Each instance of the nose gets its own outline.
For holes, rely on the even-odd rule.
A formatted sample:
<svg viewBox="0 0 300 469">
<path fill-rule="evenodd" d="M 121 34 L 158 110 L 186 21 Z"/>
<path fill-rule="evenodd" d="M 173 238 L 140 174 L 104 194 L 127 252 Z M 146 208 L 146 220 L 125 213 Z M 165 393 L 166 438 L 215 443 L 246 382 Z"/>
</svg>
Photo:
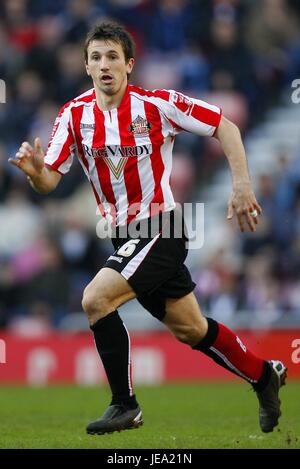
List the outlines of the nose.
<svg viewBox="0 0 300 469">
<path fill-rule="evenodd" d="M 101 71 L 106 70 L 106 72 L 109 68 L 109 64 L 108 61 L 106 57 L 102 57 L 100 63 L 100 67 Z"/>
</svg>

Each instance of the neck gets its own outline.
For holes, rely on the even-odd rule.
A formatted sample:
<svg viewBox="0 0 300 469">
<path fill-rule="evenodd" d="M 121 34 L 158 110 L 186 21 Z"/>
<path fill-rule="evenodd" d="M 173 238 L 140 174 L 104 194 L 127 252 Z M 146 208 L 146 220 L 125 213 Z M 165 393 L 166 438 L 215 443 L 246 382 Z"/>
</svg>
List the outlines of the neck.
<svg viewBox="0 0 300 469">
<path fill-rule="evenodd" d="M 95 86 L 96 100 L 98 107 L 103 111 L 109 111 L 111 110 L 119 107 L 127 88 L 127 80 L 122 86 L 118 92 L 112 95 L 105 94 L 102 90 Z"/>
</svg>

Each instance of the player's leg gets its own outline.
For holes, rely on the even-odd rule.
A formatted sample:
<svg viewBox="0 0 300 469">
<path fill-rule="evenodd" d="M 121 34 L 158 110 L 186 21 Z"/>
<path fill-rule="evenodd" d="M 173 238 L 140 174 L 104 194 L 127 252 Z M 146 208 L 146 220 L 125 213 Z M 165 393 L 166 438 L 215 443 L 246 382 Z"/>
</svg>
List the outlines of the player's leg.
<svg viewBox="0 0 300 469">
<path fill-rule="evenodd" d="M 103 267 L 85 289 L 83 295 L 82 304 L 83 308 L 87 315 L 89 320 L 90 326 L 92 326 L 100 319 L 102 319 L 109 314 L 114 311 L 121 305 L 132 299 L 136 296 L 132 288 L 120 273 L 111 268 Z"/>
<path fill-rule="evenodd" d="M 280 361 L 268 362 L 259 358 L 251 352 L 235 333 L 222 324 L 210 318 L 204 318 L 193 292 L 179 299 L 166 298 L 164 322 L 178 340 L 190 345 L 194 350 L 198 350 L 207 355 L 220 365 L 251 383 L 257 393 L 260 404 L 260 424 L 263 431 L 267 432 L 272 431 L 275 425 L 277 425 L 280 414 L 280 402 L 278 396 L 279 388 L 284 383 L 286 376 L 286 368 Z"/>
<path fill-rule="evenodd" d="M 166 298 L 166 314 L 164 318 L 164 322 L 178 340 L 188 344 L 194 349 L 199 350 L 212 358 L 219 364 L 223 366 L 252 383 L 257 383 L 261 377 L 264 366 L 264 361 L 255 356 L 249 351 L 235 334 L 223 325 L 210 318 L 205 318 L 202 314 L 194 293 L 190 293 L 179 299 Z"/>
<path fill-rule="evenodd" d="M 117 308 L 122 304 L 135 297 L 135 293 L 125 279 L 116 271 L 110 268 L 102 268 L 85 290 L 82 303 L 83 308 L 87 315 L 93 332 L 96 346 L 108 378 L 112 393 L 112 402 L 102 417 L 88 425 L 87 432 L 100 434 L 137 426 L 142 423 L 141 414 L 133 390 L 131 378 L 130 338 L 126 328 L 118 313 Z"/>
<path fill-rule="evenodd" d="M 151 291 L 167 277 L 170 273 L 169 263 L 164 261 L 163 255 L 164 251 L 164 242 L 161 246 L 161 234 L 159 230 L 151 237 L 140 237 L 134 238 L 130 237 L 128 232 L 124 238 L 117 229 L 116 237 L 111 238 L 116 251 L 107 260 L 104 267 L 87 287 L 84 292 L 83 307 L 87 314 L 95 337 L 95 341 L 106 371 L 113 394 L 112 404 L 102 418 L 88 426 L 88 433 L 101 433 L 138 426 L 142 423 L 141 412 L 137 413 L 134 420 L 124 422 L 124 407 L 128 416 L 133 414 L 130 410 L 139 410 L 132 389 L 131 376 L 129 335 L 116 310 L 122 304 L 144 291 Z M 143 228 L 148 228 L 149 223 L 147 219 L 143 223 Z"/>
</svg>

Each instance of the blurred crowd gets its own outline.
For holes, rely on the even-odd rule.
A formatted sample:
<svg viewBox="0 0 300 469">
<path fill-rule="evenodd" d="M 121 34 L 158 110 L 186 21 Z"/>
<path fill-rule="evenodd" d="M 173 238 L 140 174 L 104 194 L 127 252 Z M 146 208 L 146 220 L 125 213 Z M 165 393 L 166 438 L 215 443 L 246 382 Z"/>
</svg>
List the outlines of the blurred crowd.
<svg viewBox="0 0 300 469">
<path fill-rule="evenodd" d="M 0 78 L 6 82 L 6 104 L 0 104 L 0 326 L 18 330 L 25 318 L 30 329 L 64 328 L 69 313 L 80 313 L 82 289 L 100 268 L 111 249 L 109 241 L 100 241 L 96 233 L 97 218 L 96 209 L 80 168 L 76 163 L 52 195 L 40 196 L 31 190 L 23 174 L 7 163 L 8 156 L 13 156 L 22 142 L 40 136 L 45 149 L 58 111 L 65 102 L 93 86 L 85 73 L 82 46 L 87 32 L 96 21 L 111 18 L 121 21 L 131 32 L 137 44 L 137 61 L 131 81 L 148 89 L 161 88 L 176 89 L 222 107 L 224 114 L 239 126 L 243 134 L 263 120 L 267 110 L 276 105 L 284 87 L 300 75 L 300 4 L 296 0 L 3 0 L 0 4 Z M 300 249 L 300 148 L 293 159 L 280 156 L 281 165 L 276 174 L 260 176 L 258 196 L 266 214 L 257 235 L 237 239 L 240 255 L 239 263 L 228 262 L 225 253 L 219 252 L 197 274 L 197 293 L 201 302 L 214 313 L 233 314 L 239 311 L 272 311 L 275 319 L 279 309 L 300 315 L 299 253 Z M 175 149 L 172 183 L 177 202 L 191 200 L 200 187 L 205 187 L 224 160 L 212 139 L 205 140 L 184 132 L 178 139 Z"/>
<path fill-rule="evenodd" d="M 300 323 L 300 145 L 291 156 L 282 149 L 278 154 L 274 153 L 274 167 L 259 176 L 256 194 L 264 213 L 255 233 L 246 232 L 239 236 L 234 228 L 232 239 L 226 247 L 217 249 L 203 267 L 194 271 L 194 279 L 197 284 L 195 292 L 206 311 L 214 317 L 227 322 L 232 321 L 239 325 L 266 326 L 274 325 L 289 326 Z"/>
</svg>

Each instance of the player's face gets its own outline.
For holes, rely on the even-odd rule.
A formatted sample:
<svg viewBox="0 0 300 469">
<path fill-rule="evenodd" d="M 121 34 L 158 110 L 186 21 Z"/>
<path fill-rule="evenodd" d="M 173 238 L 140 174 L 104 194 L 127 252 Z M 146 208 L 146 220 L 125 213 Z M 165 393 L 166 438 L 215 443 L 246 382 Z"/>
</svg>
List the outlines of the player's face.
<svg viewBox="0 0 300 469">
<path fill-rule="evenodd" d="M 113 41 L 95 40 L 89 44 L 87 52 L 88 54 L 88 61 L 86 65 L 87 72 L 93 80 L 95 88 L 109 96 L 117 95 L 127 84 L 127 73 L 131 73 L 134 63 L 134 59 L 132 58 L 126 63 L 124 53 L 121 45 Z"/>
</svg>

